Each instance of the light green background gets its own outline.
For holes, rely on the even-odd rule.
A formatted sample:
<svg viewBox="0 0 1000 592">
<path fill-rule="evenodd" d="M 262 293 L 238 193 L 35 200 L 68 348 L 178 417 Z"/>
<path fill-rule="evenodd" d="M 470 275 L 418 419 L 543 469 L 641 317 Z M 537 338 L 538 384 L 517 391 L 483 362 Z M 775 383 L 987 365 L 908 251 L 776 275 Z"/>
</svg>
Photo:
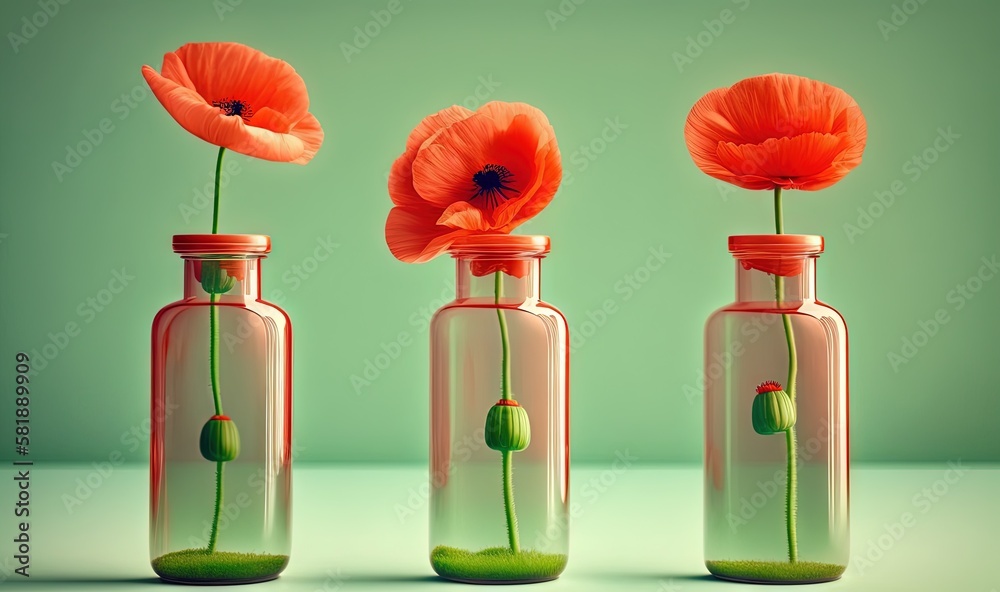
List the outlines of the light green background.
<svg viewBox="0 0 1000 592">
<path fill-rule="evenodd" d="M 291 62 L 305 79 L 328 140 L 314 161 L 305 167 L 231 158 L 240 168 L 223 193 L 222 231 L 269 233 L 276 249 L 264 267 L 265 294 L 279 288 L 295 329 L 295 439 L 303 461 L 421 461 L 427 452 L 427 334 L 414 322 L 448 289 L 453 264 L 445 258 L 418 267 L 393 260 L 383 241 L 387 172 L 411 128 L 425 115 L 450 104 L 491 99 L 527 101 L 545 110 L 557 131 L 567 173 L 572 175 L 549 208 L 523 231 L 552 235 L 553 253 L 544 265 L 544 297 L 562 309 L 579 337 L 589 313 L 610 299 L 619 307 L 572 355 L 572 454 L 577 461 L 604 462 L 623 449 L 645 461 L 699 461 L 703 403 L 697 393 L 704 318 L 732 298 L 733 276 L 726 235 L 772 231 L 769 195 L 738 190 L 726 195 L 691 163 L 681 136 L 687 110 L 703 93 L 750 75 L 778 71 L 807 75 L 843 87 L 859 101 L 869 122 L 865 162 L 839 185 L 819 193 L 790 193 L 785 200 L 788 231 L 825 234 L 829 252 L 820 259 L 819 294 L 843 313 L 851 330 L 852 458 L 871 461 L 1000 460 L 998 347 L 1000 278 L 988 281 L 960 308 L 950 292 L 978 274 L 982 258 L 1000 255 L 997 188 L 999 5 L 991 2 L 809 1 L 630 2 L 553 0 L 498 3 L 402 0 L 402 9 L 348 62 L 342 48 L 389 2 L 71 1 L 50 18 L 37 17 L 39 3 L 25 0 L 0 3 L 0 32 L 21 34 L 25 19 L 47 20 L 24 45 L 0 45 L 3 91 L 0 95 L 0 304 L 2 380 L 12 385 L 15 351 L 40 349 L 70 321 L 82 328 L 32 381 L 32 459 L 92 462 L 118 452 L 137 462 L 147 457 L 142 421 L 148 415 L 149 325 L 157 309 L 180 296 L 180 261 L 169 249 L 170 234 L 209 230 L 207 209 L 186 223 L 180 211 L 210 180 L 216 150 L 180 129 L 147 91 L 138 70 L 189 40 L 236 40 Z M 403 331 L 414 341 L 359 395 L 349 380 Z M 52 166 L 106 117 L 113 128 L 73 171 L 57 178 Z M 896 372 L 887 358 L 941 308 L 949 320 Z M 905 191 L 858 236 L 844 231 L 894 183 Z M 621 283 L 645 264 L 651 247 L 673 254 L 629 299 Z M 135 278 L 97 315 L 84 310 L 122 267 Z M 580 149 L 599 141 L 610 119 L 625 127 L 592 161 Z M 13 408 L 10 386 L 0 398 L 0 426 L 9 431 Z M 326 238 L 340 245 L 315 268 L 309 258 Z M 910 160 L 929 149 L 936 161 L 916 178 Z M 941 128 L 960 136 L 942 153 L 932 149 Z M 897 29 L 880 30 L 879 20 L 891 22 L 895 4 L 916 12 L 896 14 Z M 674 54 L 697 55 L 680 69 Z M 294 282 L 295 265 L 313 271 Z M 712 23 L 727 9 L 729 24 Z M 4 443 L 0 459 L 14 455 Z"/>
</svg>

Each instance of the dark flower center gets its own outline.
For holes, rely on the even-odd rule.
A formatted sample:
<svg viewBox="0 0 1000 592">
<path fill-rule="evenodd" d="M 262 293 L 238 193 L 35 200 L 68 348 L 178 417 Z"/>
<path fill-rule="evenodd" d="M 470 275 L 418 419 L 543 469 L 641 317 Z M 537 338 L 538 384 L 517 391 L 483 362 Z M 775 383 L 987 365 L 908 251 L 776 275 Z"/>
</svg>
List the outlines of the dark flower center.
<svg viewBox="0 0 1000 592">
<path fill-rule="evenodd" d="M 220 109 L 228 116 L 239 116 L 245 121 L 249 121 L 253 115 L 254 111 L 248 103 L 240 100 L 228 98 L 212 102 L 212 105 Z"/>
<path fill-rule="evenodd" d="M 506 183 L 512 182 L 513 174 L 505 166 L 494 164 L 487 164 L 479 171 L 474 174 L 472 180 L 476 187 L 476 191 L 469 201 L 481 196 L 485 197 L 488 204 L 495 208 L 499 203 L 499 199 L 506 200 L 510 197 L 503 192 L 507 191 L 517 193 L 520 192 Z"/>
</svg>

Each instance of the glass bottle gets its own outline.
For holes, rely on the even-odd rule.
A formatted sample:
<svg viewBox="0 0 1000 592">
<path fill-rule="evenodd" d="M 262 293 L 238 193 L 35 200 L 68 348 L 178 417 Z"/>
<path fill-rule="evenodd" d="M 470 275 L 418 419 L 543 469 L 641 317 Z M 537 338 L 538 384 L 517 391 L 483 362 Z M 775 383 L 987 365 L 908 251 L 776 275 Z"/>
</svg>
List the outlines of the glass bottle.
<svg viewBox="0 0 1000 592">
<path fill-rule="evenodd" d="M 250 583 L 273 579 L 287 566 L 290 540 L 291 462 L 291 323 L 284 311 L 260 299 L 260 262 L 270 250 L 270 238 L 262 235 L 175 235 L 172 248 L 184 258 L 184 298 L 160 309 L 152 325 L 152 415 L 150 474 L 150 553 L 153 570 L 164 580 L 181 583 Z"/>
<path fill-rule="evenodd" d="M 846 570 L 849 554 L 848 377 L 847 326 L 838 311 L 816 299 L 816 261 L 823 248 L 823 237 L 804 235 L 730 236 L 729 248 L 736 259 L 736 301 L 714 312 L 707 321 L 705 359 L 705 556 L 707 569 L 719 578 L 750 582 L 808 583 L 835 580 Z"/>
<path fill-rule="evenodd" d="M 556 579 L 567 563 L 569 510 L 568 357 L 569 347 L 567 321 L 556 308 L 540 299 L 540 263 L 549 250 L 548 236 L 484 235 L 464 238 L 449 249 L 457 264 L 456 299 L 435 312 L 431 325 L 430 560 L 435 572 L 448 579 L 471 583 L 526 583 Z"/>
</svg>

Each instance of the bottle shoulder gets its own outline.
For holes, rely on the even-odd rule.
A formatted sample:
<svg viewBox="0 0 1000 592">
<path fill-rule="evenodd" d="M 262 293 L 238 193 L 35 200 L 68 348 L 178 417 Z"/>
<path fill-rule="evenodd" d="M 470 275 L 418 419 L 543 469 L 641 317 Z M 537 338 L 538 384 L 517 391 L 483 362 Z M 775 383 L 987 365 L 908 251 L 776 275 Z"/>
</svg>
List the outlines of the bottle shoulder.
<svg viewBox="0 0 1000 592">
<path fill-rule="evenodd" d="M 262 300 L 231 302 L 221 301 L 214 304 L 219 310 L 238 311 L 264 319 L 267 319 L 280 326 L 287 326 L 291 324 L 291 320 L 285 311 L 275 304 Z M 166 305 L 160 309 L 154 317 L 152 324 L 154 329 L 189 315 L 198 314 L 203 314 L 212 304 L 205 300 L 191 298 L 179 300 Z"/>
<path fill-rule="evenodd" d="M 753 315 L 771 315 L 788 314 L 803 317 L 810 317 L 832 323 L 846 330 L 846 321 L 841 313 L 832 306 L 819 300 L 809 300 L 790 305 L 778 307 L 772 302 L 732 302 L 716 309 L 709 315 L 706 322 L 707 327 L 725 318 Z"/>
<path fill-rule="evenodd" d="M 564 314 L 555 306 L 547 302 L 540 300 L 525 301 L 520 303 L 496 305 L 492 300 L 485 299 L 473 299 L 453 300 L 440 308 L 431 316 L 431 324 L 434 325 L 457 318 L 480 315 L 487 311 L 491 313 L 499 309 L 512 314 L 526 314 L 538 317 L 545 317 L 553 319 L 562 326 L 566 326 L 567 322 Z"/>
</svg>

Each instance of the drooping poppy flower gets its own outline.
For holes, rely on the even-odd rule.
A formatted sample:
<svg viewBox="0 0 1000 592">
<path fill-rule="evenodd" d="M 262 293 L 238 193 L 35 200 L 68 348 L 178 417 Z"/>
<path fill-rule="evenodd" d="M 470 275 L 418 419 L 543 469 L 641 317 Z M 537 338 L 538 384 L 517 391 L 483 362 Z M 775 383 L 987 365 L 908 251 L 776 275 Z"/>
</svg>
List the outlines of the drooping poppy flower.
<svg viewBox="0 0 1000 592">
<path fill-rule="evenodd" d="M 388 186 L 394 205 L 386 222 L 386 241 L 393 255 L 404 262 L 425 262 L 444 252 L 459 238 L 473 234 L 507 233 L 537 214 L 551 201 L 560 183 L 562 174 L 561 159 L 554 132 L 545 115 L 535 107 L 521 103 L 489 102 L 474 112 L 459 106 L 447 108 L 424 119 L 409 135 L 404 153 L 392 165 Z M 512 261 L 496 267 L 514 275 L 526 272 Z M 488 266 L 480 265 L 476 275 L 486 275 Z"/>
<path fill-rule="evenodd" d="M 730 87 L 713 90 L 700 99 L 690 111 L 685 127 L 686 145 L 696 165 L 708 175 L 744 188 L 754 190 L 781 188 L 786 189 L 817 190 L 833 185 L 860 163 L 867 136 L 866 122 L 858 105 L 852 97 L 839 88 L 804 77 L 777 73 L 747 78 Z"/>
<path fill-rule="evenodd" d="M 315 156 L 323 141 L 323 131 L 317 119 L 309 111 L 309 99 L 304 81 L 288 63 L 241 44 L 228 43 L 189 43 L 165 55 L 160 74 L 149 66 L 143 66 L 142 73 L 154 94 L 172 117 L 186 130 L 209 143 L 246 155 L 267 160 L 305 164 Z"/>
</svg>

